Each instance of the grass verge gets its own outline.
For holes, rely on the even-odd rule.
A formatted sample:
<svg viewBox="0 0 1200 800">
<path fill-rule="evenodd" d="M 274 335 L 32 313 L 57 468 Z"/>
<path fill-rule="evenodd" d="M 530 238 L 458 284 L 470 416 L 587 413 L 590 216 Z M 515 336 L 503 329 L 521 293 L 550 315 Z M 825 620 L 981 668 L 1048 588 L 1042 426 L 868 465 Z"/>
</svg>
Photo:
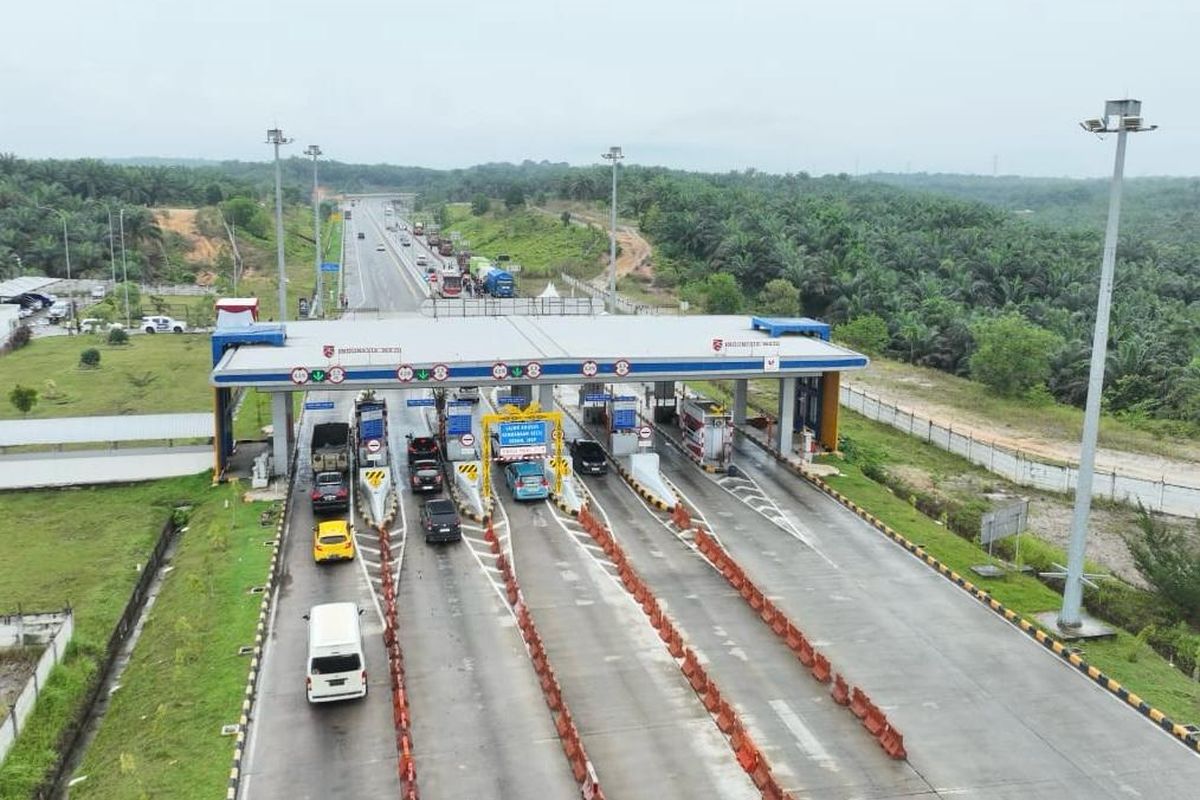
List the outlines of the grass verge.
<svg viewBox="0 0 1200 800">
<path fill-rule="evenodd" d="M 194 334 L 140 334 L 131 336 L 128 345 L 109 346 L 100 335 L 63 336 L 34 339 L 28 346 L 4 356 L 0 373 L 0 418 L 21 418 L 21 413 L 7 400 L 12 388 L 19 384 L 36 389 L 39 393 L 38 401 L 28 418 L 206 411 L 211 409 L 212 395 L 208 380 L 211 369 L 211 353 L 208 336 Z M 98 368 L 79 367 L 81 351 L 93 347 L 100 351 L 101 359 Z"/>
<path fill-rule="evenodd" d="M 151 797 L 204 798 L 220 796 L 225 789 L 234 741 L 220 735 L 221 725 L 238 720 L 249 661 L 236 653 L 239 646 L 252 643 L 262 595 L 248 593 L 249 587 L 263 583 L 272 550 L 261 543 L 274 535 L 274 529 L 260 527 L 259 515 L 269 504 L 241 502 L 237 485 L 208 488 L 191 515 L 172 562 L 174 569 L 165 581 L 102 724 L 77 773 L 88 777 L 71 791 L 74 798 Z"/>
<path fill-rule="evenodd" d="M 79 708 L 103 658 L 105 646 L 137 580 L 137 568 L 150 554 L 164 523 L 176 505 L 195 503 L 209 495 L 210 481 L 204 474 L 132 485 L 10 492 L 2 495 L 5 512 L 0 527 L 6 549 L 4 570 L 0 570 L 0 609 L 45 609 L 72 605 L 76 615 L 76 632 L 63 661 L 52 673 L 25 728 L 0 769 L 0 799 L 15 800 L 27 799 L 54 763 L 58 741 Z"/>
<path fill-rule="evenodd" d="M 257 440 L 264 440 L 268 438 L 262 431 L 263 427 L 272 423 L 271 393 L 261 392 L 253 388 L 249 388 L 234 420 L 234 441 Z M 298 417 L 302 408 L 306 392 L 292 392 L 294 416 Z"/>
</svg>

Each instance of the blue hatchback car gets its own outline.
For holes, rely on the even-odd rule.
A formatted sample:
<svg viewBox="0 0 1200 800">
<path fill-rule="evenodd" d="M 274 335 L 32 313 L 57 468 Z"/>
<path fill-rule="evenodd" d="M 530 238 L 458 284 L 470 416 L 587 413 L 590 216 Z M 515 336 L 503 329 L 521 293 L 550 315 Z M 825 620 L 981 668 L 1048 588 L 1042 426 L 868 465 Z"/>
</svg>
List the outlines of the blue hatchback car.
<svg viewBox="0 0 1200 800">
<path fill-rule="evenodd" d="M 508 464 L 504 471 L 505 482 L 515 500 L 539 500 L 549 498 L 549 485 L 545 475 L 543 463 L 539 461 L 520 461 Z"/>
</svg>

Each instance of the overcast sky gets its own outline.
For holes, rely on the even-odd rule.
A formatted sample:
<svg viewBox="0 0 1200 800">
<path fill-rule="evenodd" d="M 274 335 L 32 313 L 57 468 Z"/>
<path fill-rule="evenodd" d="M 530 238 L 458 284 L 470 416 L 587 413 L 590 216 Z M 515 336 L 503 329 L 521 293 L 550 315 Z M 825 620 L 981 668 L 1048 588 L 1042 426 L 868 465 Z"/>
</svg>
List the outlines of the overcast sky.
<svg viewBox="0 0 1200 800">
<path fill-rule="evenodd" d="M 574 0 L 359 0 L 354 3 L 258 0 L 152 0 L 21 2 L 4 3 L 0 76 L 0 150 L 26 157 L 155 156 L 264 160 L 264 131 L 276 124 L 296 140 L 292 153 L 315 141 L 336 160 L 450 167 L 527 159 L 595 163 L 610 144 L 623 145 L 629 162 L 708 170 L 755 168 L 775 172 L 930 171 L 1046 175 L 1095 176 L 1110 172 L 1113 146 L 1080 131 L 1077 121 L 1101 114 L 1104 100 L 1127 96 L 1143 100 L 1145 118 L 1162 129 L 1135 137 L 1129 149 L 1128 174 L 1200 175 L 1197 33 L 1200 29 L 1200 3 L 1177 0 L 821 0 L 613 0 L 585 3 Z"/>
</svg>

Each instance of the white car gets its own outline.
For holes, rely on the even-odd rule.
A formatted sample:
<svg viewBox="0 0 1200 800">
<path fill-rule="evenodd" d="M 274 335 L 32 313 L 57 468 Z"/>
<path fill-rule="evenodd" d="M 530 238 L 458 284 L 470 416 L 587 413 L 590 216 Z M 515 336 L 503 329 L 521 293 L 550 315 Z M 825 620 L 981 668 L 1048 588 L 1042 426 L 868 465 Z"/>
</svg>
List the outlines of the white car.
<svg viewBox="0 0 1200 800">
<path fill-rule="evenodd" d="M 426 255 L 422 254 L 417 256 L 416 261 L 416 266 L 427 266 L 428 262 Z"/>
<path fill-rule="evenodd" d="M 452 400 L 461 402 L 478 403 L 480 399 L 480 395 L 478 386 L 460 386 L 453 389 Z"/>
<path fill-rule="evenodd" d="M 95 333 L 103 331 L 107 327 L 107 323 L 103 320 L 98 318 L 85 318 L 80 321 L 80 331 L 83 333 Z"/>
<path fill-rule="evenodd" d="M 96 286 L 91 289 L 90 295 L 92 299 L 103 299 L 106 295 L 106 290 L 104 286 Z"/>
<path fill-rule="evenodd" d="M 158 332 L 166 332 L 183 333 L 187 328 L 186 323 L 166 316 L 147 316 L 142 319 L 140 327 L 144 332 L 152 334 Z"/>
</svg>

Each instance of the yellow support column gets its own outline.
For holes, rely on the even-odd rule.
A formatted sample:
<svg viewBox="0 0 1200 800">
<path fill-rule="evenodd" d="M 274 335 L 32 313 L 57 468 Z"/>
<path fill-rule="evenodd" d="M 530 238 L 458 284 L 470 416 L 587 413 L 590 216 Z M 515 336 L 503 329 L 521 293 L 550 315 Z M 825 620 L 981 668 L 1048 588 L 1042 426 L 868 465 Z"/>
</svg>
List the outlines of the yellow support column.
<svg viewBox="0 0 1200 800">
<path fill-rule="evenodd" d="M 820 429 L 818 433 L 818 443 L 828 451 L 836 451 L 838 446 L 838 423 L 840 388 L 840 372 L 832 371 L 823 373 L 822 378 Z"/>
</svg>

